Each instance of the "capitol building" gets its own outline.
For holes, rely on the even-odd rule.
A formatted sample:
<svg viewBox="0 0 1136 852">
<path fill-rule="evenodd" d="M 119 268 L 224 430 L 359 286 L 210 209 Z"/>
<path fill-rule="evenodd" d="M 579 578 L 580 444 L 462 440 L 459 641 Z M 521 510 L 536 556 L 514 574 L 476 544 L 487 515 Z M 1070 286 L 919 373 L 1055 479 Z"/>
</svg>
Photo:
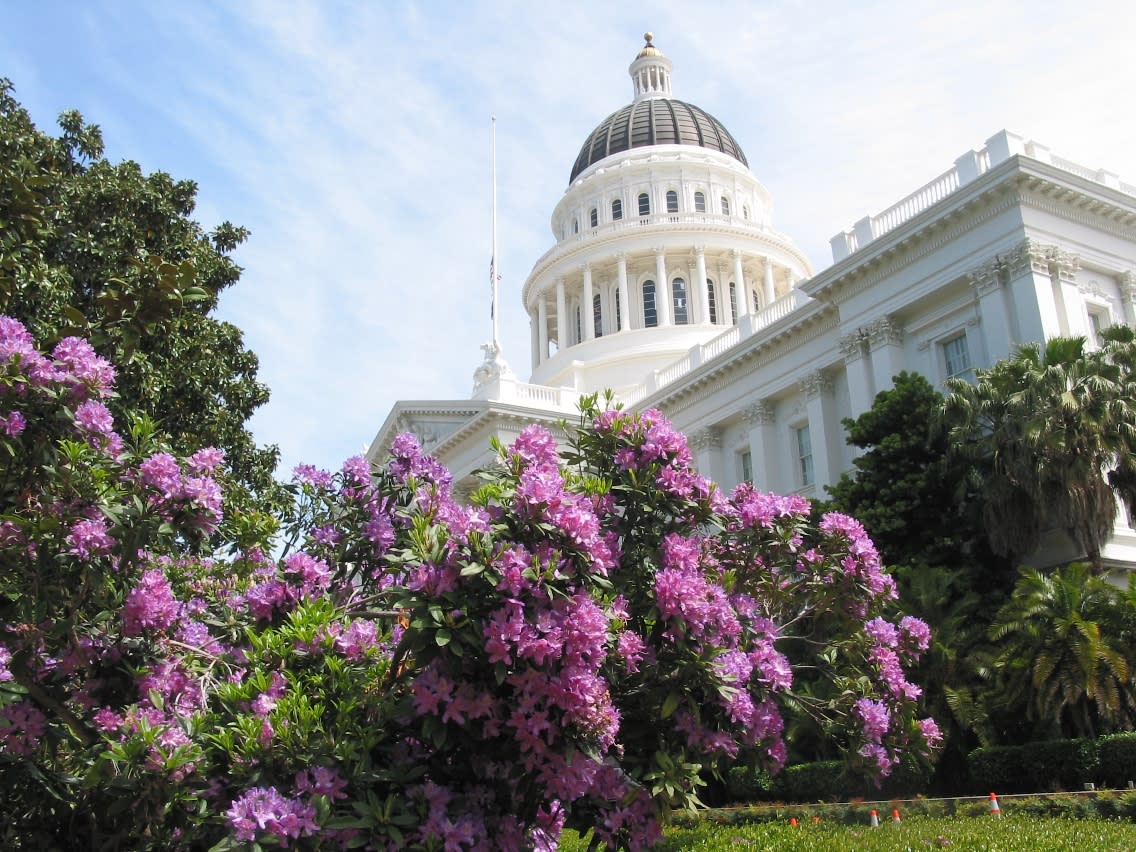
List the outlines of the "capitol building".
<svg viewBox="0 0 1136 852">
<path fill-rule="evenodd" d="M 502 353 L 491 344 L 467 400 L 406 400 L 396 403 L 367 452 L 374 461 L 382 458 L 397 432 L 410 431 L 453 472 L 458 493 L 472 484 L 472 472 L 493 462 L 490 437 L 509 443 L 527 424 L 575 418 L 579 396 L 610 389 L 626 408 L 658 408 L 688 436 L 698 470 L 727 489 L 746 479 L 761 489 L 818 498 L 852 465 L 855 449 L 847 445 L 841 420 L 864 413 L 900 370 L 918 371 L 939 387 L 948 376 L 966 377 L 1011 354 L 1016 344 L 1064 335 L 1093 336 L 1110 323 L 1136 324 L 1136 188 L 1109 171 L 1081 166 L 1009 131 L 1000 131 L 885 211 L 866 216 L 831 238 L 832 265 L 816 272 L 791 237 L 776 230 L 771 195 L 750 169 L 741 144 L 714 115 L 676 97 L 672 63 L 648 36 L 629 67 L 633 97 L 584 138 L 563 195 L 551 213 L 552 245 L 534 264 L 519 294 L 532 326 L 529 380 L 516 375 L 522 353 Z M 1122 521 L 1102 556 L 1108 565 L 1136 564 L 1136 531 Z"/>
</svg>

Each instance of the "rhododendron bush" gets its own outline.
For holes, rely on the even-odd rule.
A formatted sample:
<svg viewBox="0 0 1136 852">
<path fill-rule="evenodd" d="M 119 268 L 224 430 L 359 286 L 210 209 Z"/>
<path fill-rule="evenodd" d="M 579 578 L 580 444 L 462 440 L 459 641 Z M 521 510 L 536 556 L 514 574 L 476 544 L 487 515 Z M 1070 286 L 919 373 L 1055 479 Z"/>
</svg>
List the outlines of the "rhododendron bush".
<svg viewBox="0 0 1136 852">
<path fill-rule="evenodd" d="M 0 831 L 11 846 L 69 848 L 201 848 L 548 849 L 566 825 L 594 830 L 596 842 L 629 849 L 650 846 L 671 808 L 693 806 L 703 779 L 736 760 L 759 761 L 774 771 L 785 761 L 783 710 L 788 700 L 809 713 L 862 770 L 879 778 L 907 754 L 928 755 L 939 737 L 933 721 L 916 717 L 918 690 L 903 674 L 930 638 L 922 621 L 893 617 L 895 588 L 858 522 L 834 513 L 811 525 L 807 500 L 759 493 L 745 484 L 726 496 L 693 470 L 686 440 L 656 412 L 601 411 L 592 400 L 563 458 L 550 432 L 530 426 L 507 448 L 466 505 L 454 501 L 449 473 L 404 434 L 382 468 L 354 458 L 334 474 L 303 466 L 294 473 L 295 504 L 279 541 L 241 550 L 222 539 L 223 458 L 209 447 L 180 460 L 157 445 L 146 420 L 115 426 L 105 406 L 115 372 L 80 340 L 68 339 L 42 355 L 19 323 L 0 318 L 0 563 Z M 808 670 L 810 689 L 795 691 L 795 672 Z"/>
</svg>

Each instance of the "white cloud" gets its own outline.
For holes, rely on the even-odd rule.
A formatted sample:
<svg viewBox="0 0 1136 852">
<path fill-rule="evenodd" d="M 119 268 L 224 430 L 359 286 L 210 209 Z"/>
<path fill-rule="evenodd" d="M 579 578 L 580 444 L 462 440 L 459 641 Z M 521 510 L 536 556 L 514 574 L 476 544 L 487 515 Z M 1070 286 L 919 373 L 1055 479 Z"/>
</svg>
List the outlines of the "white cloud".
<svg viewBox="0 0 1136 852">
<path fill-rule="evenodd" d="M 675 94 L 717 115 L 741 143 L 756 174 L 774 193 L 776 226 L 799 241 L 818 269 L 828 264 L 828 237 L 863 216 L 880 210 L 948 168 L 959 154 L 1006 126 L 1043 142 L 1067 157 L 1136 179 L 1129 51 L 1136 26 L 1124 3 L 1086 0 L 1072 12 L 1066 4 L 832 2 L 752 3 L 655 3 L 641 9 L 589 1 L 564 6 L 513 2 L 456 4 L 278 3 L 160 5 L 103 1 L 69 17 L 51 3 L 20 11 L 0 41 L 20 94 L 43 125 L 59 110 L 77 105 L 106 130 L 108 151 L 201 183 L 199 215 L 208 227 L 224 217 L 253 229 L 253 239 L 238 252 L 246 274 L 222 302 L 222 313 L 245 330 L 274 398 L 252 423 L 259 440 L 281 443 L 288 466 L 304 459 L 328 466 L 361 449 L 397 398 L 465 397 L 488 330 L 489 114 L 498 115 L 499 245 L 503 280 L 501 315 L 506 354 L 518 374 L 528 374 L 528 321 L 517 294 L 532 263 L 550 246 L 549 218 L 583 138 L 601 119 L 631 98 L 626 70 L 648 28 L 675 64 Z M 35 51 L 46 39 L 56 46 L 50 58 Z"/>
</svg>

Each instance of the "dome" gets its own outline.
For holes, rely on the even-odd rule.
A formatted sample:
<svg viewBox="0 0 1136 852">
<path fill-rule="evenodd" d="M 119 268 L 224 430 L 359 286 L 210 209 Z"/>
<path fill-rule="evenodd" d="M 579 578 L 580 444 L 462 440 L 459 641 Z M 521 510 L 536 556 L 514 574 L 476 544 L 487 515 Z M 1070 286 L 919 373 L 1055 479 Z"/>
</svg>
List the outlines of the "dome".
<svg viewBox="0 0 1136 852">
<path fill-rule="evenodd" d="M 613 154 L 647 146 L 676 144 L 696 146 L 717 151 L 732 157 L 748 167 L 748 163 L 738 143 L 719 121 L 698 107 L 672 97 L 671 84 L 672 63 L 653 43 L 653 33 L 644 34 L 645 44 L 628 69 L 633 83 L 634 101 L 607 117 L 587 138 L 571 170 L 570 184 L 587 168 Z"/>
<path fill-rule="evenodd" d="M 586 139 L 573 166 L 569 183 L 590 166 L 615 153 L 648 146 L 672 144 L 696 146 L 720 152 L 737 160 L 748 167 L 748 162 L 739 144 L 720 122 L 701 108 L 677 99 L 656 97 L 638 100 L 613 113 L 601 122 Z"/>
</svg>

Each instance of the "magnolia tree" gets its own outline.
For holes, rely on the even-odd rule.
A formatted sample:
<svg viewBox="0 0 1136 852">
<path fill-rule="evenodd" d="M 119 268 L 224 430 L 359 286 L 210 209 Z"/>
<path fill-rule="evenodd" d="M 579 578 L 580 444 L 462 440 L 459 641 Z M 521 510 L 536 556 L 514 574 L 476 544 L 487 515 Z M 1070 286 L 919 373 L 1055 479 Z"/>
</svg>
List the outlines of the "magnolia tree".
<svg viewBox="0 0 1136 852">
<path fill-rule="evenodd" d="M 761 493 L 744 484 L 727 496 L 693 471 L 685 439 L 654 410 L 637 415 L 587 404 L 569 452 L 561 459 L 553 436 L 539 426 L 525 429 L 465 506 L 453 500 L 448 472 L 404 434 L 380 469 L 357 457 L 332 474 L 304 466 L 295 471 L 295 506 L 275 546 L 234 552 L 218 539 L 224 472 L 219 452 L 206 448 L 180 460 L 163 450 L 145 419 L 118 433 L 106 407 L 115 371 L 74 337 L 42 355 L 19 322 L 0 319 L 0 747 L 0 830 L 11 846 L 50 848 L 190 848 L 551 849 L 565 826 L 594 830 L 595 844 L 635 849 L 653 844 L 671 808 L 696 805 L 698 786 L 720 766 L 745 758 L 776 772 L 785 759 L 782 712 L 788 701 L 810 713 L 863 771 L 881 778 L 905 755 L 929 756 L 940 737 L 933 721 L 916 717 L 919 690 L 903 675 L 930 638 L 922 621 L 891 618 L 896 588 L 858 522 L 834 513 L 811 526 L 807 500 Z M 796 671 L 827 688 L 793 691 Z"/>
</svg>

